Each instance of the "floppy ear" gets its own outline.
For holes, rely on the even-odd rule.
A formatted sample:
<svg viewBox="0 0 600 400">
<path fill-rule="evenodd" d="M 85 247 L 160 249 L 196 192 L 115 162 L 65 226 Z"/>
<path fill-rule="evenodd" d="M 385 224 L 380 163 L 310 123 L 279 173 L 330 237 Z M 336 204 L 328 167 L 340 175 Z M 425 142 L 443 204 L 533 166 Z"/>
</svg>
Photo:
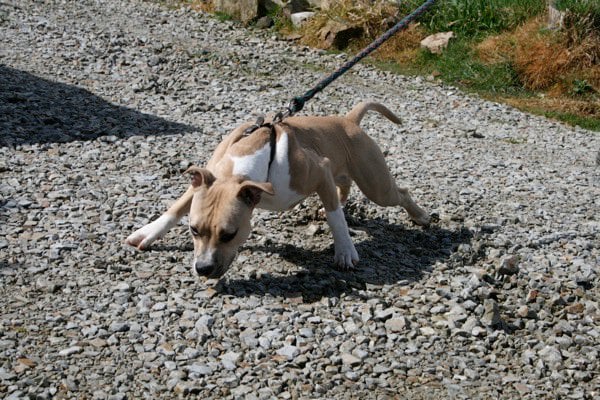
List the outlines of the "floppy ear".
<svg viewBox="0 0 600 400">
<path fill-rule="evenodd" d="M 274 195 L 272 184 L 267 182 L 260 182 L 246 181 L 242 183 L 238 192 L 238 197 L 245 203 L 250 207 L 254 207 L 260 202 L 262 193 L 266 193 L 272 195 Z"/>
<path fill-rule="evenodd" d="M 192 177 L 191 184 L 195 189 L 203 185 L 210 186 L 216 179 L 212 173 L 206 169 L 195 166 L 190 166 L 183 174 L 191 174 Z"/>
</svg>

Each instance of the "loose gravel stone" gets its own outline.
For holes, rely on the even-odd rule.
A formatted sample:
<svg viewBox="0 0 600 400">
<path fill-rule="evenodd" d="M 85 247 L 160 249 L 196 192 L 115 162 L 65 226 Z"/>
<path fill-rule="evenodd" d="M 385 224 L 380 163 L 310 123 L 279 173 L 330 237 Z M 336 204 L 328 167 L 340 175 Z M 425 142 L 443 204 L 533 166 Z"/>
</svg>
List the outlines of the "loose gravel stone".
<svg viewBox="0 0 600 400">
<path fill-rule="evenodd" d="M 300 352 L 298 347 L 291 345 L 286 345 L 278 350 L 277 349 L 277 354 L 286 358 L 289 360 L 293 360 L 299 353 Z"/>
<path fill-rule="evenodd" d="M 83 349 L 79 346 L 74 346 L 67 348 L 60 351 L 59 352 L 58 354 L 61 356 L 69 356 L 82 352 Z"/>
<path fill-rule="evenodd" d="M 362 262 L 350 272 L 332 268 L 332 239 L 314 196 L 285 213 L 255 212 L 253 232 L 226 276 L 219 281 L 200 280 L 190 270 L 192 244 L 184 220 L 148 251 L 141 252 L 122 244 L 129 233 L 158 216 L 184 191 L 188 181 L 181 175 L 191 164 L 203 165 L 223 136 L 236 125 L 279 109 L 343 63 L 348 56 L 300 47 L 271 33 L 221 21 L 176 3 L 103 0 L 10 0 L 0 3 L 0 289 L 0 397 L 5 398 L 287 398 L 370 399 L 393 398 L 599 398 L 600 285 L 597 268 L 600 263 L 598 135 L 474 97 L 436 81 L 382 72 L 360 63 L 306 105 L 303 114 L 320 115 L 344 113 L 361 100 L 375 99 L 399 114 L 404 124 L 397 126 L 375 114 L 368 114 L 361 125 L 382 148 L 393 176 L 410 189 L 417 202 L 440 218 L 429 230 L 413 226 L 402 209 L 377 207 L 354 188 L 344 212 Z"/>
</svg>

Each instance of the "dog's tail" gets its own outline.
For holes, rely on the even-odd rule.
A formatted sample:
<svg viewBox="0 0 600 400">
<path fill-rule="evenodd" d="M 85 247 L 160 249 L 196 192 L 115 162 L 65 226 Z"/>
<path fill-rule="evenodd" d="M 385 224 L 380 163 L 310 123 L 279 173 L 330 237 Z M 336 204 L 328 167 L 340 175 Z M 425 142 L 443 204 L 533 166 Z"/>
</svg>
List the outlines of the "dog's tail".
<svg viewBox="0 0 600 400">
<path fill-rule="evenodd" d="M 351 111 L 346 114 L 346 118 L 348 119 L 357 125 L 359 125 L 366 112 L 371 110 L 376 111 L 384 116 L 391 121 L 397 124 L 401 124 L 401 120 L 395 114 L 382 104 L 374 102 L 361 102 L 352 109 Z"/>
</svg>

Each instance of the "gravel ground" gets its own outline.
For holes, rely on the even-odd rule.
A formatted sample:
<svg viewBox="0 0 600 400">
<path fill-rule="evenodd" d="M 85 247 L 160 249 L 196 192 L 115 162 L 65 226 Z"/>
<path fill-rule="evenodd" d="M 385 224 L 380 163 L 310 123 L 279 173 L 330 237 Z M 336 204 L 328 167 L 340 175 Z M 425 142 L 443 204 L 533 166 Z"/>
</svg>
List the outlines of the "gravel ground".
<svg viewBox="0 0 600 400">
<path fill-rule="evenodd" d="M 402 210 L 376 207 L 354 189 L 346 213 L 362 264 L 352 272 L 332 269 L 332 240 L 314 197 L 287 213 L 256 213 L 254 232 L 225 278 L 207 282 L 190 274 L 191 242 L 183 222 L 150 250 L 142 253 L 123 244 L 126 235 L 159 215 L 187 187 L 181 172 L 192 163 L 204 164 L 221 137 L 233 127 L 262 113 L 275 111 L 344 61 L 344 55 L 329 55 L 271 37 L 272 33 L 246 30 L 191 11 L 143 1 L 90 0 L 62 1 L 5 0 L 0 5 L 0 330 L 0 398 L 34 398 L 127 399 L 199 396 L 206 398 L 515 399 L 591 399 L 600 397 L 599 202 L 598 134 L 574 128 L 467 95 L 436 82 L 384 73 L 361 64 L 306 106 L 305 114 L 344 113 L 360 100 L 378 99 L 404 118 L 403 126 L 394 126 L 373 113 L 362 124 L 385 150 L 391 170 L 423 207 L 440 215 L 440 222 L 428 229 L 415 228 Z"/>
</svg>

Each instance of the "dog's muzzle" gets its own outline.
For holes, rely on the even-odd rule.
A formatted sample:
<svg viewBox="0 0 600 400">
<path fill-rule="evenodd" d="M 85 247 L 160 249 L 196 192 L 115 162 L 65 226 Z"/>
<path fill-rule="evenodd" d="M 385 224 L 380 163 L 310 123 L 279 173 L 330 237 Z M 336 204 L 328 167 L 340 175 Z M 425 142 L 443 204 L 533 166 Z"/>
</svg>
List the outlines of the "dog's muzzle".
<svg viewBox="0 0 600 400">
<path fill-rule="evenodd" d="M 205 265 L 197 263 L 194 263 L 194 269 L 197 274 L 201 276 L 207 276 L 211 275 L 211 274 L 214 269 L 214 265 Z"/>
<path fill-rule="evenodd" d="M 212 279 L 216 278 L 220 278 L 227 270 L 229 266 L 233 260 L 233 258 L 226 261 L 221 259 L 216 252 L 212 251 L 195 258 L 192 263 L 192 268 L 195 273 L 200 276 L 206 277 Z"/>
</svg>

